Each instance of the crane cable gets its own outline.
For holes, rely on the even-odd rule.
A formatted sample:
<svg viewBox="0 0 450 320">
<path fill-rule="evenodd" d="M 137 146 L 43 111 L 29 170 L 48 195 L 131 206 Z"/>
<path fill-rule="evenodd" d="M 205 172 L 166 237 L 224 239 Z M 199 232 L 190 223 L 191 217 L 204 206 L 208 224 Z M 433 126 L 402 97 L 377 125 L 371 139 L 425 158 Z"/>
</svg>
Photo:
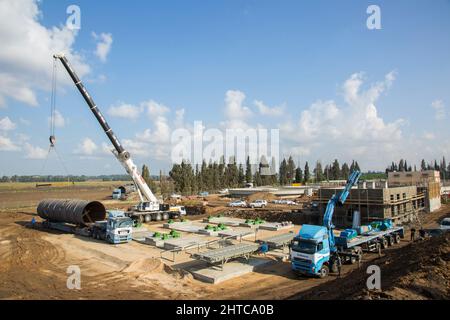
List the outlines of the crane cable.
<svg viewBox="0 0 450 320">
<path fill-rule="evenodd" d="M 57 60 L 55 57 L 53 61 L 52 82 L 52 86 L 50 112 L 50 133 L 49 140 L 50 144 L 48 150 L 43 166 L 41 170 L 41 176 L 45 169 L 49 157 L 52 150 L 53 150 L 62 166 L 69 181 L 70 181 L 70 176 L 66 166 L 63 160 L 57 151 L 55 146 L 56 140 L 55 132 L 56 112 L 56 103 L 57 81 Z M 74 181 L 71 182 L 74 184 Z"/>
</svg>

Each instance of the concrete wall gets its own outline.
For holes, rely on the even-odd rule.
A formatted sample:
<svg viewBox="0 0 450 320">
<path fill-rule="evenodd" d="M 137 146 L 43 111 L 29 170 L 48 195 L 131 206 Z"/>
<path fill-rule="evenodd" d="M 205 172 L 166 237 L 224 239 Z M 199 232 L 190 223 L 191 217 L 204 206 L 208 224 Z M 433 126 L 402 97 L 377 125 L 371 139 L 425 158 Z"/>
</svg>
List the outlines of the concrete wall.
<svg viewBox="0 0 450 320">
<path fill-rule="evenodd" d="M 333 219 L 334 224 L 338 227 L 350 227 L 352 223 L 354 211 L 359 211 L 361 216 L 361 223 L 366 224 L 375 220 L 379 220 L 387 218 L 392 218 L 394 222 L 401 223 L 409 221 L 411 213 L 416 211 L 420 205 L 413 198 L 417 196 L 417 187 L 410 186 L 404 187 L 386 188 L 380 189 L 352 189 L 344 206 L 340 207 L 336 207 Z M 321 223 L 326 207 L 327 201 L 335 194 L 343 189 L 321 189 L 319 192 L 319 218 Z"/>
<path fill-rule="evenodd" d="M 436 182 L 440 183 L 440 176 L 439 171 L 429 170 L 428 171 L 406 172 L 388 172 L 388 182 L 389 186 L 412 185 L 426 184 L 432 182 Z"/>
</svg>

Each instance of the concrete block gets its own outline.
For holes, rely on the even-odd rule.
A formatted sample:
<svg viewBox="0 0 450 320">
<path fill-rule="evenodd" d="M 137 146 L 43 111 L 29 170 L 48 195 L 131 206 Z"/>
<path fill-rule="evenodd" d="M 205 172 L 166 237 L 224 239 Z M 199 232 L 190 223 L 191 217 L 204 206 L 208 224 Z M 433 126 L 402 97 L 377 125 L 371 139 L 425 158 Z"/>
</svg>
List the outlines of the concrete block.
<svg viewBox="0 0 450 320">
<path fill-rule="evenodd" d="M 164 249 L 168 250 L 172 250 L 176 249 L 183 250 L 189 247 L 200 246 L 205 246 L 208 241 L 199 237 L 187 237 L 183 238 L 178 238 L 166 240 L 164 243 Z"/>
<path fill-rule="evenodd" d="M 161 238 L 146 237 L 145 239 L 145 243 L 153 246 L 160 247 L 164 247 L 164 240 L 160 239 Z"/>
<path fill-rule="evenodd" d="M 253 231 L 247 230 L 222 230 L 224 231 L 220 231 L 218 235 L 222 237 L 227 237 L 237 239 L 241 238 L 239 237 L 246 238 L 254 236 L 255 233 Z"/>
<path fill-rule="evenodd" d="M 290 229 L 294 227 L 294 226 L 291 222 L 289 223 L 274 223 L 266 222 L 268 223 L 261 224 L 259 227 L 259 229 L 263 230 L 276 231 Z"/>
<path fill-rule="evenodd" d="M 273 262 L 273 261 L 267 259 L 257 258 L 251 258 L 247 261 L 243 259 L 234 261 L 224 264 L 223 269 L 219 266 L 209 267 L 197 270 L 186 270 L 191 272 L 194 278 L 203 282 L 215 284 L 228 280 L 253 272 L 258 268 Z"/>
<path fill-rule="evenodd" d="M 204 222 L 212 224 L 219 224 L 221 223 L 227 226 L 238 226 L 242 223 L 245 223 L 245 219 L 234 218 L 230 217 L 213 217 L 208 220 L 209 219 L 204 219 Z"/>
</svg>

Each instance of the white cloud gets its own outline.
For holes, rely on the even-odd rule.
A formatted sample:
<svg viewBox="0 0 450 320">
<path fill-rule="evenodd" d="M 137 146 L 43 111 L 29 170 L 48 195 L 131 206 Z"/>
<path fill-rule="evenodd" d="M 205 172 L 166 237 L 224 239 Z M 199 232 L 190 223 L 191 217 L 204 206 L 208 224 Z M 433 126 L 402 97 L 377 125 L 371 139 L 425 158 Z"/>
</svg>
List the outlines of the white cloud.
<svg viewBox="0 0 450 320">
<path fill-rule="evenodd" d="M 92 32 L 92 35 L 95 40 L 98 40 L 96 48 L 95 54 L 102 62 L 106 62 L 107 57 L 111 49 L 111 44 L 112 46 L 113 40 L 112 35 L 109 33 L 102 33 L 98 35 L 94 32 Z"/>
<path fill-rule="evenodd" d="M 46 27 L 38 21 L 42 16 L 38 6 L 39 1 L 31 0 L 24 0 L 20 1 L 0 1 L 0 41 L 1 45 L 0 56 L 0 99 L 0 106 L 5 107 L 9 98 L 31 106 L 38 106 L 36 90 L 51 90 L 52 56 L 55 52 L 64 52 L 81 77 L 89 72 L 89 67 L 83 60 L 82 56 L 73 50 L 73 46 L 77 33 L 64 27 Z M 62 75 L 63 71 L 60 67 L 58 78 L 63 83 L 69 83 L 70 79 L 67 75 Z"/>
<path fill-rule="evenodd" d="M 142 110 L 142 108 L 129 104 L 121 104 L 121 105 L 109 107 L 108 114 L 114 117 L 118 117 L 122 118 L 135 120 L 139 117 Z"/>
<path fill-rule="evenodd" d="M 6 137 L 7 136 L 0 135 L 0 151 L 16 151 L 20 150 L 20 147 L 13 143 L 10 138 Z"/>
<path fill-rule="evenodd" d="M 143 141 L 157 144 L 161 144 L 168 143 L 170 140 L 171 131 L 170 127 L 166 118 L 162 116 L 160 116 L 153 119 L 153 129 L 147 129 L 142 133 L 136 135 L 139 140 Z"/>
<path fill-rule="evenodd" d="M 429 132 L 424 132 L 423 137 L 425 138 L 423 139 L 429 140 L 433 140 L 435 139 L 435 135 L 433 133 Z"/>
<path fill-rule="evenodd" d="M 225 97 L 225 107 L 224 111 L 226 120 L 221 122 L 221 126 L 227 129 L 239 129 L 246 130 L 251 127 L 246 121 L 252 114 L 251 110 L 247 107 L 243 105 L 244 101 L 246 97 L 242 91 L 236 90 L 227 90 Z"/>
<path fill-rule="evenodd" d="M 84 156 L 91 156 L 98 151 L 98 147 L 94 142 L 93 140 L 87 137 L 83 139 L 83 140 L 78 146 L 75 150 L 75 153 Z"/>
<path fill-rule="evenodd" d="M 31 124 L 31 121 L 30 121 L 26 119 L 21 117 L 19 120 L 21 124 L 25 125 L 27 126 Z"/>
<path fill-rule="evenodd" d="M 440 120 L 444 120 L 446 117 L 446 109 L 443 101 L 441 100 L 436 100 L 432 102 L 431 106 L 435 111 L 435 119 L 439 121 Z"/>
<path fill-rule="evenodd" d="M 266 105 L 265 105 L 263 101 L 255 100 L 254 103 L 258 109 L 261 115 L 268 116 L 280 116 L 284 114 L 285 106 L 286 105 L 276 106 L 272 108 L 271 108 Z"/>
<path fill-rule="evenodd" d="M 247 107 L 242 105 L 246 97 L 244 93 L 240 91 L 236 90 L 228 90 L 226 93 L 225 103 L 226 101 L 225 114 L 228 120 L 243 120 L 248 117 L 252 114 L 251 110 Z"/>
<path fill-rule="evenodd" d="M 284 123 L 280 125 L 281 137 L 286 144 L 283 149 L 292 149 L 294 153 L 306 155 L 311 154 L 318 158 L 338 158 L 349 161 L 353 157 L 358 157 L 358 160 L 367 164 L 379 163 L 385 161 L 382 157 L 391 158 L 393 153 L 403 149 L 404 141 L 401 128 L 404 123 L 402 118 L 388 123 L 378 115 L 376 104 L 382 94 L 392 86 L 396 76 L 396 72 L 390 72 L 385 76 L 384 80 L 374 83 L 366 89 L 362 88 L 365 82 L 363 73 L 352 74 L 342 85 L 342 89 L 345 105 L 339 107 L 334 100 L 318 100 L 309 107 L 301 112 L 299 120 L 295 122 L 289 119 Z"/>
<path fill-rule="evenodd" d="M 147 143 L 140 141 L 133 140 L 129 139 L 124 139 L 123 142 L 124 148 L 128 151 L 129 151 L 132 156 L 149 156 L 153 150 Z"/>
<path fill-rule="evenodd" d="M 65 126 L 65 119 L 61 113 L 57 110 L 55 110 L 54 113 L 54 123 L 55 127 L 59 127 L 61 128 Z M 48 119 L 49 124 L 51 123 L 51 119 L 49 116 Z"/>
<path fill-rule="evenodd" d="M 15 129 L 16 128 L 16 124 L 15 123 L 11 121 L 9 117 L 5 117 L 5 118 L 0 119 L 0 131 L 10 131 Z"/>
<path fill-rule="evenodd" d="M 45 159 L 48 153 L 48 151 L 38 146 L 34 146 L 29 143 L 25 143 L 24 146 L 25 152 L 25 158 L 28 159 L 36 159 L 34 160 L 41 159 Z"/>
<path fill-rule="evenodd" d="M 166 106 L 162 104 L 158 103 L 153 100 L 149 100 L 149 101 L 144 102 L 140 105 L 147 109 L 147 113 L 150 119 L 152 119 L 155 117 L 163 116 L 164 115 L 171 110 Z"/>
<path fill-rule="evenodd" d="M 175 115 L 175 119 L 174 123 L 176 128 L 184 127 L 184 121 L 185 109 L 178 109 L 180 110 L 176 110 Z"/>
</svg>

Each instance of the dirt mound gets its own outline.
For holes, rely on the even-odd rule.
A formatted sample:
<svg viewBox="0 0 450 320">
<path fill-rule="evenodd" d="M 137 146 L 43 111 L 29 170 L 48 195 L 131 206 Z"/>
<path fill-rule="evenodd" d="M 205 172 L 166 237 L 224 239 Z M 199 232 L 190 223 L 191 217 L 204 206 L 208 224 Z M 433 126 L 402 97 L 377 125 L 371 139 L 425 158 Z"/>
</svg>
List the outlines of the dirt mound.
<svg viewBox="0 0 450 320">
<path fill-rule="evenodd" d="M 247 201 L 251 202 L 257 200 L 265 200 L 270 201 L 276 199 L 276 196 L 271 193 L 267 192 L 257 192 L 247 197 Z"/>
<path fill-rule="evenodd" d="M 162 279 L 168 276 L 172 278 L 179 279 L 183 279 L 190 280 L 190 273 L 184 271 L 179 269 L 175 269 L 163 263 L 160 259 L 152 258 L 145 258 L 147 259 L 138 260 L 131 263 L 126 267 L 122 271 L 122 272 L 130 274 L 140 279 L 144 279 L 158 277 L 156 278 Z"/>
<path fill-rule="evenodd" d="M 269 222 L 275 222 L 290 221 L 296 224 L 301 224 L 305 223 L 304 217 L 300 212 L 269 210 L 261 210 L 255 209 L 257 210 L 237 210 L 224 212 L 224 215 L 227 216 L 245 219 L 255 219 L 259 218 Z"/>
<path fill-rule="evenodd" d="M 152 258 L 145 258 L 147 259 L 138 260 L 131 263 L 121 271 L 127 273 L 132 273 L 141 274 L 148 273 L 163 272 L 164 270 L 164 266 L 165 266 L 161 261 L 160 259 Z"/>
<path fill-rule="evenodd" d="M 416 300 L 437 299 L 450 299 L 450 274 L 448 273 L 450 257 L 450 232 L 445 235 L 409 244 L 401 248 L 386 251 L 386 255 L 371 261 L 342 278 L 334 280 L 292 297 L 294 299 L 366 299 L 412 299 Z M 367 277 L 366 270 L 369 265 L 378 265 L 381 270 L 381 291 L 368 291 L 366 285 Z"/>
</svg>

